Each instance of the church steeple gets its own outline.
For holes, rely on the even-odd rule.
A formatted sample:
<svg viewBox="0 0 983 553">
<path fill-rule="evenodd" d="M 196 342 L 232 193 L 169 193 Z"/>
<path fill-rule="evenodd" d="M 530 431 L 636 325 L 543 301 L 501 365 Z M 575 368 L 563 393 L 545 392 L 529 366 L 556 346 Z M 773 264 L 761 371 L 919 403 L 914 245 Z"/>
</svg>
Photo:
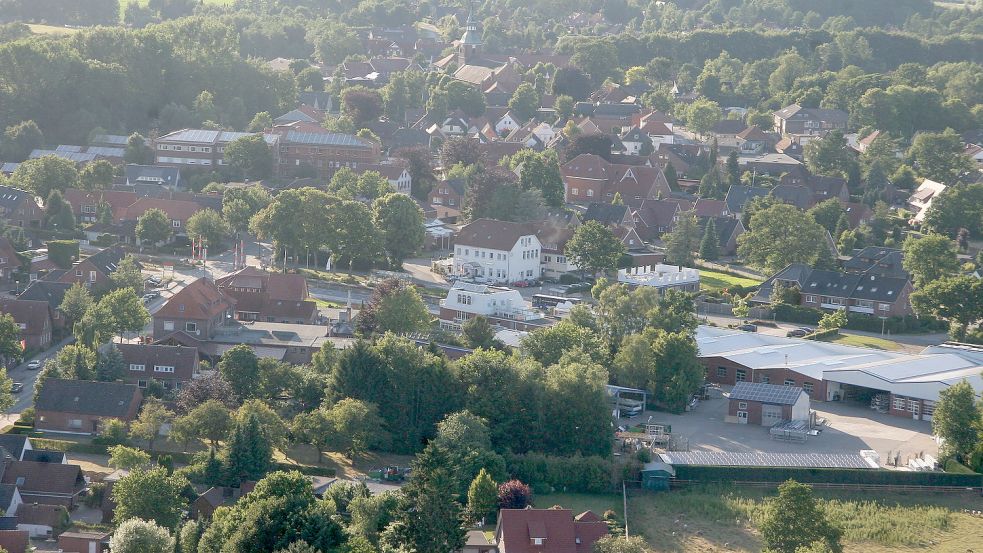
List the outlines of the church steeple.
<svg viewBox="0 0 983 553">
<path fill-rule="evenodd" d="M 458 66 L 466 65 L 477 59 L 479 55 L 481 44 L 481 38 L 476 20 L 474 16 L 474 6 L 472 1 L 469 6 L 469 11 L 465 26 L 465 31 L 460 42 L 459 47 Z"/>
</svg>

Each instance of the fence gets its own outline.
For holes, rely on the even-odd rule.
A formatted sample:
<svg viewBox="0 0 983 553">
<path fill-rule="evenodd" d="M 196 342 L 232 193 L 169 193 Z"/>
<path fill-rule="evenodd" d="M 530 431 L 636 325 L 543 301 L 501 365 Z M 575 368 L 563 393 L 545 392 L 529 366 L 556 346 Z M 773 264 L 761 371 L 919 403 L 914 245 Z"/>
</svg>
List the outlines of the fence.
<svg viewBox="0 0 983 553">
<path fill-rule="evenodd" d="M 851 486 L 855 488 L 859 486 L 907 486 L 921 489 L 930 488 L 983 489 L 983 474 L 963 474 L 932 472 L 913 472 L 886 470 L 792 467 L 736 467 L 679 465 L 675 467 L 677 480 L 682 481 L 709 483 L 752 483 L 777 485 L 790 479 L 809 484 Z"/>
<path fill-rule="evenodd" d="M 733 305 L 728 303 L 721 303 L 701 302 L 699 301 L 695 303 L 696 311 L 698 315 L 716 315 L 733 316 Z M 762 307 L 752 307 L 750 310 L 749 319 L 772 319 L 772 310 Z"/>
</svg>

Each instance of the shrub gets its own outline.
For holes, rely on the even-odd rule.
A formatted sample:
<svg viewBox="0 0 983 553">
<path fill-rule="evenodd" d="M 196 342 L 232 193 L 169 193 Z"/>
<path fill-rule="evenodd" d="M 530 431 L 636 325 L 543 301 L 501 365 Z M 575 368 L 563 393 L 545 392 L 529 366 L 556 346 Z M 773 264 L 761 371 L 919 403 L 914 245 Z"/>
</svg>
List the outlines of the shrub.
<svg viewBox="0 0 983 553">
<path fill-rule="evenodd" d="M 532 491 L 530 487 L 518 480 L 510 480 L 500 485 L 498 493 L 498 504 L 500 509 L 523 509 L 532 503 Z"/>
<path fill-rule="evenodd" d="M 577 275 L 570 273 L 565 273 L 560 275 L 559 280 L 560 283 L 566 285 L 579 283 L 581 280 Z"/>
<path fill-rule="evenodd" d="M 56 265 L 60 268 L 65 269 L 71 268 L 73 260 L 79 259 L 79 242 L 75 240 L 51 240 L 47 242 L 48 252 L 48 258 Z"/>
<path fill-rule="evenodd" d="M 652 461 L 652 453 L 650 449 L 646 448 L 642 448 L 637 452 L 636 456 L 638 461 L 644 464 Z"/>
<path fill-rule="evenodd" d="M 972 469 L 954 459 L 948 459 L 945 464 L 944 469 L 946 473 L 963 474 L 976 474 Z"/>
<path fill-rule="evenodd" d="M 116 419 L 110 419 L 105 421 L 99 435 L 93 439 L 93 443 L 106 446 L 119 445 L 125 445 L 129 443 L 127 426 L 123 421 Z"/>
<path fill-rule="evenodd" d="M 564 457 L 543 455 L 536 452 L 527 454 L 506 456 L 506 469 L 511 477 L 528 483 L 536 490 L 542 493 L 547 493 L 555 489 L 570 492 L 597 493 L 612 490 L 614 483 L 614 466 L 610 460 L 595 456 L 586 457 L 580 456 Z"/>
<path fill-rule="evenodd" d="M 83 499 L 83 503 L 86 507 L 93 508 L 99 508 L 102 502 L 107 486 L 105 483 L 97 482 L 90 485 L 87 493 Z"/>
<path fill-rule="evenodd" d="M 35 411 L 34 407 L 28 407 L 21 413 L 18 419 L 18 422 L 24 425 L 33 427 L 35 420 Z"/>
</svg>

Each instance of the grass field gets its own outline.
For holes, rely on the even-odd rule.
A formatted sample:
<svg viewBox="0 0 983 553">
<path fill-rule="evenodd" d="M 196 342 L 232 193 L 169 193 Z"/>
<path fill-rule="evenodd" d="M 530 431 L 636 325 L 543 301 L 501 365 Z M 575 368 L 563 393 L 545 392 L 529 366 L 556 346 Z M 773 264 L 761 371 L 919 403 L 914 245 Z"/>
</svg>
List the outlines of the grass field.
<svg viewBox="0 0 983 553">
<path fill-rule="evenodd" d="M 842 345 L 856 346 L 882 350 L 893 351 L 901 350 L 902 348 L 898 343 L 877 337 L 869 336 L 838 334 L 822 341 L 834 343 Z"/>
<path fill-rule="evenodd" d="M 557 493 L 545 495 L 534 495 L 533 502 L 536 508 L 549 508 L 555 505 L 570 509 L 576 514 L 589 510 L 599 515 L 603 515 L 605 511 L 612 510 L 617 513 L 619 518 L 623 517 L 623 509 L 622 498 L 620 494 L 608 494 L 604 495 L 598 494 Z"/>
<path fill-rule="evenodd" d="M 963 552 L 983 547 L 983 520 L 962 510 L 978 508 L 978 498 L 970 494 L 935 495 L 931 494 L 879 494 L 873 499 L 858 492 L 817 492 L 828 514 L 844 531 L 843 543 L 848 553 L 886 553 L 890 551 L 925 551 L 947 553 Z M 760 551 L 763 546 L 756 528 L 763 518 L 765 497 L 774 493 L 761 490 L 728 488 L 696 488 L 657 494 L 637 493 L 628 499 L 628 532 L 644 536 L 656 552 L 685 552 Z"/>
<path fill-rule="evenodd" d="M 68 28 L 60 26 L 33 24 L 27 24 L 32 33 L 46 35 L 70 35 L 78 32 L 80 30 L 76 28 Z"/>
<path fill-rule="evenodd" d="M 730 275 L 725 273 L 700 268 L 700 285 L 702 290 L 719 290 L 733 286 L 758 286 L 762 281 L 754 279 Z"/>
</svg>

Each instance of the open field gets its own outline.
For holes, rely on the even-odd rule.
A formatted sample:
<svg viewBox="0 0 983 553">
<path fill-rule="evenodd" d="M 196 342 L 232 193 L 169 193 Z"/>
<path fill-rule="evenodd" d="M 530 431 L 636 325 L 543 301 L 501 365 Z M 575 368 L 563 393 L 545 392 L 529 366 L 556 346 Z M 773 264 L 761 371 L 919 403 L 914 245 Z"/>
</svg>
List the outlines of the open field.
<svg viewBox="0 0 983 553">
<path fill-rule="evenodd" d="M 570 509 L 576 514 L 590 510 L 601 517 L 608 510 L 613 510 L 619 518 L 623 518 L 623 509 L 622 496 L 618 494 L 593 494 L 571 493 L 553 493 L 555 494 L 534 495 L 533 502 L 536 508 L 549 508 L 555 505 Z"/>
<path fill-rule="evenodd" d="M 903 349 L 901 345 L 893 341 L 871 336 L 867 336 L 844 334 L 838 334 L 822 341 L 843 345 L 864 347 L 881 350 L 896 351 Z"/>
<path fill-rule="evenodd" d="M 718 290 L 734 286 L 758 286 L 763 281 L 744 277 L 735 276 L 720 272 L 700 268 L 700 281 L 701 289 L 706 290 Z"/>
<path fill-rule="evenodd" d="M 902 551 L 962 552 L 983 546 L 983 519 L 962 511 L 978 507 L 978 498 L 971 494 L 879 494 L 873 500 L 867 493 L 817 491 L 830 518 L 843 528 L 845 551 L 871 553 Z M 758 551 L 763 547 L 756 528 L 763 518 L 764 500 L 776 492 L 753 489 L 715 487 L 696 487 L 665 493 L 635 492 L 628 500 L 628 521 L 630 533 L 643 535 L 655 551 L 676 552 Z"/>
<path fill-rule="evenodd" d="M 77 33 L 80 30 L 77 28 L 70 28 L 61 26 L 57 26 L 37 24 L 27 24 L 32 33 L 44 35 L 69 35 Z"/>
</svg>

